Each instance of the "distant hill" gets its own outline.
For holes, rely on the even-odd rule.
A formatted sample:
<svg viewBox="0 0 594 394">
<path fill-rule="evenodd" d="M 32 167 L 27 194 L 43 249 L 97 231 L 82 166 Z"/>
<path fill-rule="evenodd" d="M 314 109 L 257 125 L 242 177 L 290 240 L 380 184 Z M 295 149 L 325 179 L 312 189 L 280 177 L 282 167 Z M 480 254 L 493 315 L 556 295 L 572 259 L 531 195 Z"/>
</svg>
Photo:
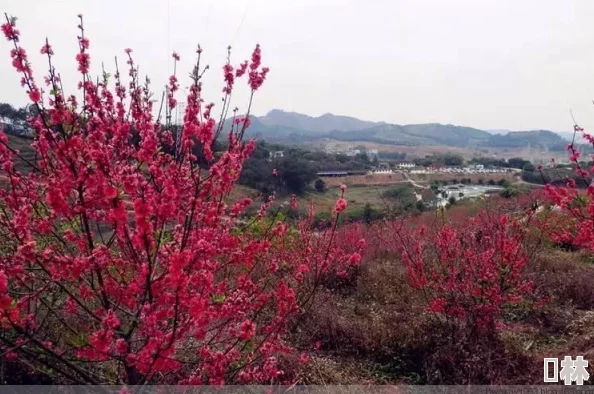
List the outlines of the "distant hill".
<svg viewBox="0 0 594 394">
<path fill-rule="evenodd" d="M 330 131 L 342 131 L 355 130 L 367 128 L 384 123 L 382 122 L 374 122 L 361 120 L 353 117 L 335 115 L 328 113 L 317 117 L 313 117 L 298 113 L 285 111 L 277 109 L 273 109 L 264 116 L 259 118 L 262 124 L 268 126 L 279 126 L 297 129 L 305 130 L 309 133 L 326 133 Z"/>
<path fill-rule="evenodd" d="M 526 147 L 538 148 L 545 150 L 563 150 L 567 142 L 558 134 L 545 130 L 524 131 L 492 130 L 488 131 L 469 127 L 435 123 L 424 124 L 402 125 L 366 121 L 351 117 L 328 114 L 317 117 L 313 117 L 298 113 L 273 109 L 264 116 L 252 118 L 252 124 L 246 135 L 253 138 L 263 139 L 273 142 L 298 144 L 310 142 L 323 138 L 346 141 L 366 141 L 384 144 L 414 146 L 495 147 L 507 148 Z"/>
<path fill-rule="evenodd" d="M 412 146 L 419 145 L 471 146 L 483 143 L 489 139 L 491 135 L 481 130 L 465 127 L 437 124 L 395 125 L 390 125 L 386 124 L 361 130 L 355 130 L 344 132 L 333 132 L 326 134 L 327 137 L 340 140 L 358 140 L 369 141 L 387 144 Z"/>
<path fill-rule="evenodd" d="M 555 134 L 557 134 L 561 136 L 565 141 L 569 142 L 573 141 L 574 137 L 574 133 L 572 132 L 559 132 Z M 586 144 L 591 145 L 586 139 L 582 137 L 581 133 L 577 133 L 575 136 L 575 141 L 579 144 Z"/>
<path fill-rule="evenodd" d="M 560 136 L 563 140 L 568 141 L 572 141 L 573 139 L 574 133 L 572 132 L 553 132 L 556 134 Z M 512 132 L 517 132 L 515 131 L 504 129 L 496 129 L 494 130 L 487 130 L 489 133 L 494 134 L 506 134 Z M 578 134 L 575 139 L 577 143 L 582 144 L 582 143 L 586 143 L 588 142 L 584 139 Z"/>
<path fill-rule="evenodd" d="M 249 138 L 262 139 L 270 142 L 285 143 L 291 143 L 298 144 L 317 139 L 319 136 L 314 133 L 301 129 L 289 126 L 279 125 L 268 125 L 262 122 L 261 118 L 253 116 L 251 119 L 250 127 L 246 131 L 245 136 Z"/>
<path fill-rule="evenodd" d="M 545 130 L 534 130 L 532 131 L 526 131 L 510 132 L 506 134 L 496 134 L 491 136 L 488 141 L 488 146 L 509 148 L 526 147 L 555 150 L 562 150 L 566 147 L 567 143 L 561 136 L 553 132 Z"/>
</svg>

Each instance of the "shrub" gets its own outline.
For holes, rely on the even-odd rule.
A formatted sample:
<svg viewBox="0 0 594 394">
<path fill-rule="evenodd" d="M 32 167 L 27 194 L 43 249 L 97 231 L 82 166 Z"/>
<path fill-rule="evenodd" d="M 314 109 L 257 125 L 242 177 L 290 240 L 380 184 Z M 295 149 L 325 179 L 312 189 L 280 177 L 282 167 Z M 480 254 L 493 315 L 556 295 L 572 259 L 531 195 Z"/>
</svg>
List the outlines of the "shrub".
<svg viewBox="0 0 594 394">
<path fill-rule="evenodd" d="M 525 185 L 520 185 L 508 184 L 508 185 L 500 194 L 502 197 L 507 198 L 517 197 L 523 194 L 528 193 L 530 192 L 530 188 Z"/>
<path fill-rule="evenodd" d="M 424 202 L 421 200 L 420 200 L 416 202 L 415 207 L 419 212 L 424 212 L 426 210 L 426 206 Z"/>
<path fill-rule="evenodd" d="M 528 162 L 522 167 L 523 171 L 528 172 L 533 172 L 537 169 L 536 168 L 532 163 Z"/>
<path fill-rule="evenodd" d="M 520 304 L 530 293 L 533 284 L 522 276 L 524 269 L 528 262 L 528 254 L 523 247 L 523 235 L 518 222 L 510 222 L 506 216 L 496 217 L 485 211 L 466 221 L 465 225 L 457 226 L 448 224 L 429 227 L 422 226 L 419 230 L 413 230 L 404 225 L 391 225 L 390 232 L 395 235 L 388 239 L 388 247 L 400 251 L 408 272 L 412 286 L 426 294 L 428 310 L 438 317 L 442 316 L 456 319 L 467 326 L 472 332 L 495 332 L 496 322 L 507 308 Z"/>
<path fill-rule="evenodd" d="M 316 191 L 320 192 L 320 193 L 324 192 L 326 187 L 325 182 L 321 179 L 317 179 L 315 182 L 315 187 Z"/>
<path fill-rule="evenodd" d="M 561 186 L 549 183 L 545 187 L 548 198 L 559 208 L 561 217 L 561 226 L 547 225 L 551 238 L 556 242 L 578 248 L 582 248 L 589 251 L 594 251 L 594 186 L 591 181 L 594 174 L 594 168 L 585 169 L 579 162 L 580 153 L 572 142 L 567 148 L 570 154 L 569 159 L 573 166 L 574 176 L 565 180 L 565 185 Z M 594 144 L 594 137 L 586 133 L 579 125 L 574 126 L 575 133 L 583 133 L 583 138 Z M 585 187 L 585 193 L 580 193 L 577 187 Z M 542 172 L 542 167 L 538 169 Z"/>
</svg>

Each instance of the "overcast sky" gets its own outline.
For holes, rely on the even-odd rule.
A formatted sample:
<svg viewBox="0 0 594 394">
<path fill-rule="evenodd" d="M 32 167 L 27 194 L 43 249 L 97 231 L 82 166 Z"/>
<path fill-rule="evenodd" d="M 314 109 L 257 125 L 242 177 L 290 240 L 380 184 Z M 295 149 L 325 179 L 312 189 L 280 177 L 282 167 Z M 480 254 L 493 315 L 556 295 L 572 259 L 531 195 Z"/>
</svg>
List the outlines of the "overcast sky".
<svg viewBox="0 0 594 394">
<path fill-rule="evenodd" d="M 84 13 L 87 36 L 91 39 L 92 72 L 99 73 L 101 60 L 112 68 L 114 54 L 122 56 L 124 48 L 132 48 L 142 74 L 150 74 L 154 91 L 160 91 L 170 72 L 172 50 L 178 51 L 182 57 L 181 72 L 190 72 L 197 42 L 203 46 L 207 61 L 211 66 L 206 94 L 209 101 L 220 102 L 221 70 L 227 44 L 232 44 L 235 63 L 247 57 L 256 43 L 261 43 L 264 64 L 272 68 L 269 77 L 255 101 L 255 113 L 260 115 L 275 107 L 316 116 L 327 112 L 401 124 L 436 122 L 470 126 L 487 129 L 535 129 L 570 130 L 572 125 L 568 110 L 573 109 L 576 119 L 590 130 L 594 127 L 594 0 L 201 0 L 0 0 L 1 10 L 18 17 L 23 45 L 28 51 L 40 81 L 45 61 L 38 52 L 47 35 L 56 53 L 56 64 L 69 90 L 76 86 L 77 13 Z M 8 43 L 2 40 L 0 47 L 0 101 L 24 105 L 26 97 L 10 64 Z M 237 91 L 234 104 L 245 109 L 247 90 Z"/>
</svg>

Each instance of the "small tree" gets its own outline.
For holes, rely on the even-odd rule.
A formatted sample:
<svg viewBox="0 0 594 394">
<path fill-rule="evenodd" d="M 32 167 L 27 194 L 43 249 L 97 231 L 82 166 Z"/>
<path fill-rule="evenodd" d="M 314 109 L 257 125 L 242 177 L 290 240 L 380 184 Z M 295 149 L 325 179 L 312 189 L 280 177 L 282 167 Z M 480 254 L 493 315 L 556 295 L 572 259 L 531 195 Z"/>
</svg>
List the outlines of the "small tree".
<svg viewBox="0 0 594 394">
<path fill-rule="evenodd" d="M 171 122 L 179 86 L 175 71 L 179 56 L 174 53 L 174 68 L 161 110 L 155 118 L 148 79 L 143 85 L 130 50 L 126 50 L 129 81 L 124 81 L 117 66 L 111 82 L 106 71 L 98 80 L 89 76 L 89 45 L 80 15 L 77 57 L 81 101 L 65 94 L 53 64 L 53 50 L 47 41 L 40 51 L 48 57 L 47 90 L 37 84 L 13 18 L 8 18 L 1 30 L 12 45 L 11 60 L 38 114 L 29 121 L 37 133 L 33 144 L 37 160 L 29 161 L 8 145 L 7 137 L 0 132 L 0 261 L 0 353 L 9 360 L 22 360 L 21 365 L 43 370 L 69 383 L 114 384 L 178 383 L 209 384 L 291 381 L 280 368 L 279 357 L 292 351 L 283 339 L 288 325 L 314 298 L 322 276 L 358 263 L 363 242 L 337 246 L 335 242 L 339 217 L 346 208 L 344 187 L 335 207 L 330 228 L 312 236 L 313 207 L 308 218 L 290 232 L 286 223 L 265 217 L 273 199 L 262 205 L 254 220 L 246 224 L 237 219 L 252 202 L 249 198 L 234 200 L 230 196 L 245 161 L 256 144 L 241 140 L 249 123 L 250 105 L 244 117 L 235 113 L 234 122 L 224 122 L 235 80 L 246 76 L 251 98 L 264 82 L 269 69 L 261 66 L 261 50 L 257 45 L 250 59 L 235 68 L 226 58 L 221 116 L 215 121 L 213 106 L 202 98 L 202 50 L 198 48 L 182 126 L 177 132 Z M 226 126 L 228 149 L 215 155 L 211 146 Z M 24 175 L 12 164 L 15 156 L 29 164 L 33 171 Z M 289 209 L 296 209 L 297 201 L 292 199 Z"/>
<path fill-rule="evenodd" d="M 508 161 L 509 168 L 510 167 L 520 169 L 524 167 L 525 163 L 526 164 L 531 162 L 525 160 L 521 158 L 515 157 L 517 158 L 510 158 Z"/>
<path fill-rule="evenodd" d="M 415 205 L 416 209 L 420 212 L 424 212 L 426 210 L 426 206 L 424 202 L 422 200 L 418 200 Z"/>
<path fill-rule="evenodd" d="M 536 168 L 533 163 L 527 162 L 523 167 L 523 171 L 529 172 L 533 172 L 537 169 Z"/>
<path fill-rule="evenodd" d="M 375 217 L 375 211 L 369 203 L 364 204 L 363 213 L 363 218 L 366 224 L 371 224 Z"/>
<path fill-rule="evenodd" d="M 314 186 L 315 186 L 316 191 L 320 192 L 318 193 L 322 193 L 325 191 L 326 187 L 325 182 L 320 178 L 318 178 L 315 182 Z"/>
<path fill-rule="evenodd" d="M 547 229 L 552 240 L 559 244 L 576 249 L 580 248 L 590 251 L 594 251 L 594 185 L 591 181 L 594 177 L 594 170 L 591 166 L 585 167 L 580 160 L 581 155 L 576 144 L 572 143 L 567 146 L 570 162 L 573 167 L 574 176 L 566 178 L 565 183 L 560 185 L 547 184 L 545 188 L 547 195 L 551 200 L 561 211 L 558 220 L 549 220 L 542 225 Z M 574 128 L 574 141 L 579 133 L 585 140 L 594 146 L 594 136 L 576 124 Z M 538 169 L 543 180 L 547 179 L 541 165 Z M 577 186 L 585 187 L 585 193 L 580 193 Z"/>
</svg>

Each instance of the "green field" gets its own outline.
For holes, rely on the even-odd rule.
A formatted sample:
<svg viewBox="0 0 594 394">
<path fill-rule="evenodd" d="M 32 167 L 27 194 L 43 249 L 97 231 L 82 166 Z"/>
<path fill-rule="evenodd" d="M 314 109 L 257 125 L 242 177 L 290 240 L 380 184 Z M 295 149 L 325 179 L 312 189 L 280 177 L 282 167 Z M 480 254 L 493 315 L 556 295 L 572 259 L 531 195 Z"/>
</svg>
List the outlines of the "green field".
<svg viewBox="0 0 594 394">
<path fill-rule="evenodd" d="M 349 205 L 347 210 L 352 211 L 362 209 L 368 203 L 373 207 L 377 209 L 385 208 L 387 202 L 382 197 L 382 193 L 394 187 L 394 185 L 363 185 L 359 186 L 352 186 L 348 187 L 345 193 L 345 197 Z M 331 210 L 342 192 L 339 188 L 334 187 L 327 190 L 323 193 L 319 193 L 314 191 L 308 192 L 301 198 L 302 200 L 311 201 L 316 205 L 316 210 L 319 212 Z"/>
</svg>

